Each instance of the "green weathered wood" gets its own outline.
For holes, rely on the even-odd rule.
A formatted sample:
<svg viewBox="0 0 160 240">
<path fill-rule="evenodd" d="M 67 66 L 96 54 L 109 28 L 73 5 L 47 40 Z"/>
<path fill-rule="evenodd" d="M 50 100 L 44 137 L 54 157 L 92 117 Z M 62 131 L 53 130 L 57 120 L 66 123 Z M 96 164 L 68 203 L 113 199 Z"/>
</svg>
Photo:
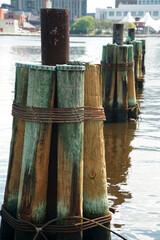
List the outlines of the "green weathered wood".
<svg viewBox="0 0 160 240">
<path fill-rule="evenodd" d="M 128 114 L 128 118 L 135 118 L 136 120 L 137 116 L 138 112 L 137 113 L 137 108 L 133 109 L 135 110 L 129 109 L 135 107 L 136 105 L 136 96 L 135 81 L 134 66 L 128 71 L 128 109 L 129 107 Z M 128 48 L 128 62 L 133 62 L 134 58 L 133 51 L 133 45 L 129 45 Z"/>
<path fill-rule="evenodd" d="M 21 218 L 34 223 L 35 224 L 43 224 L 45 220 L 47 197 L 48 168 L 49 161 L 50 143 L 51 136 L 52 124 L 46 123 L 26 122 L 25 130 L 24 145 L 21 174 L 20 181 L 17 212 L 17 216 L 20 220 Z M 54 102 L 55 88 L 55 71 L 29 68 L 29 72 L 28 85 L 27 106 L 31 106 L 43 108 L 48 108 L 53 107 Z M 30 233 L 20 232 L 16 231 L 15 240 L 32 240 L 35 234 L 36 233 Z"/>
<path fill-rule="evenodd" d="M 12 134 L 10 149 L 9 162 L 7 178 L 5 190 L 4 203 L 4 208 L 14 217 L 16 217 L 17 207 L 18 198 L 19 186 L 20 175 L 21 171 L 21 167 L 23 148 L 24 141 L 25 123 L 24 121 L 13 117 Z M 26 104 L 27 99 L 28 79 L 28 68 L 20 67 L 16 67 L 15 93 L 14 99 L 16 103 L 18 103 L 25 106 Z M 15 239 L 14 238 L 15 229 L 11 228 L 7 223 L 5 223 L 2 218 L 1 227 L 1 239 L 4 240 L 10 239 L 9 240 Z"/>
<path fill-rule="evenodd" d="M 142 60 L 138 59 L 142 57 L 142 42 L 140 41 L 134 40 L 136 41 L 133 41 L 134 56 L 135 60 L 135 76 L 136 84 L 136 88 L 142 88 L 143 86 L 143 80 L 142 80 L 144 77 L 142 70 Z"/>
<path fill-rule="evenodd" d="M 127 115 L 128 102 L 128 96 L 127 87 L 128 83 L 127 72 L 124 68 L 124 70 L 118 68 L 117 66 L 117 122 L 123 122 L 127 121 L 128 113 Z M 117 65 L 119 64 L 123 64 L 128 62 L 128 45 L 124 45 L 122 46 L 117 46 Z"/>
<path fill-rule="evenodd" d="M 113 27 L 113 43 L 116 43 L 118 45 L 123 45 L 124 31 L 124 24 L 114 24 Z"/>
<path fill-rule="evenodd" d="M 82 216 L 83 175 L 83 123 L 65 123 L 61 124 L 58 124 L 58 174 L 57 178 L 58 183 L 57 188 L 57 217 Z M 84 66 L 78 66 L 79 69 L 81 68 L 82 70 L 76 70 L 76 66 L 63 66 L 57 65 L 57 88 L 58 104 L 58 108 L 69 108 L 73 107 L 84 106 Z M 57 239 L 71 239 L 78 240 L 82 238 L 82 233 L 76 233 L 74 234 L 58 234 Z M 63 222 L 64 224 L 67 222 Z"/>
<path fill-rule="evenodd" d="M 103 67 L 103 63 L 106 63 L 106 50 L 107 46 L 105 45 L 103 46 L 102 55 L 102 63 L 101 61 L 102 69 L 102 106 L 104 107 L 105 93 L 105 68 Z"/>
<path fill-rule="evenodd" d="M 128 31 L 128 37 L 130 38 L 130 42 L 131 41 L 135 40 L 135 28 L 129 28 Z"/>
<path fill-rule="evenodd" d="M 106 117 L 106 121 L 109 122 L 113 121 L 114 116 L 113 115 L 114 100 L 116 83 L 116 61 L 117 61 L 116 57 L 116 53 L 117 45 L 115 44 L 108 44 L 106 50 L 106 62 L 107 64 L 111 64 L 111 69 L 107 68 L 105 70 L 105 81 L 104 79 L 105 85 L 104 83 L 105 89 L 105 95 L 104 106 Z"/>
<path fill-rule="evenodd" d="M 106 172 L 105 155 L 104 143 L 103 126 L 103 121 L 99 121 L 95 122 L 85 122 L 84 125 L 84 173 L 83 180 L 84 178 L 83 189 L 83 216 L 92 219 L 104 216 L 109 215 L 108 199 L 107 192 L 106 182 L 107 182 Z M 84 100 L 85 106 L 98 107 L 102 107 L 102 81 L 100 67 L 99 65 L 87 65 L 85 72 L 85 80 L 84 84 L 85 88 L 85 93 Z M 83 239 L 90 239 L 94 240 L 99 239 L 108 239 L 109 232 L 99 227 L 83 232 Z"/>
<path fill-rule="evenodd" d="M 142 71 L 144 75 L 145 73 L 145 59 L 146 45 L 146 40 L 141 40 L 142 44 Z"/>
</svg>

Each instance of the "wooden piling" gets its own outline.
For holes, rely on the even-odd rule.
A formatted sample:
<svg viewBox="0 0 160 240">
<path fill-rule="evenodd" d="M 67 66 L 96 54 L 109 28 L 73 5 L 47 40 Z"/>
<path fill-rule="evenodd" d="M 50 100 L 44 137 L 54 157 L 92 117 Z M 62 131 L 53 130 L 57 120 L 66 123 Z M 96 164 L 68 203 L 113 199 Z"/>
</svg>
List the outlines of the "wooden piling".
<svg viewBox="0 0 160 240">
<path fill-rule="evenodd" d="M 104 108 L 105 94 L 105 71 L 106 71 L 104 66 L 103 66 L 105 62 L 106 64 L 106 54 L 107 46 L 105 45 L 103 46 L 102 55 L 102 59 L 101 63 L 102 71 L 102 105 Z"/>
<path fill-rule="evenodd" d="M 107 184 L 105 158 L 104 142 L 103 127 L 103 121 L 98 121 L 96 122 L 85 122 L 84 125 L 84 178 L 83 206 L 83 213 L 85 217 L 92 219 L 104 216 L 109 214 L 108 202 L 107 195 Z M 85 106 L 98 107 L 102 107 L 102 81 L 100 67 L 99 65 L 86 65 L 85 76 Z M 109 232 L 99 227 L 90 230 L 84 231 L 84 239 L 94 239 L 92 240 L 101 239 L 108 239 Z"/>
<path fill-rule="evenodd" d="M 130 38 L 130 42 L 131 41 L 135 40 L 135 28 L 129 28 L 128 31 L 128 37 Z"/>
<path fill-rule="evenodd" d="M 45 65 L 50 65 L 63 64 L 68 62 L 69 60 L 69 10 L 67 9 L 41 9 L 41 35 L 42 55 L 42 64 Z"/>
<path fill-rule="evenodd" d="M 136 107 L 136 95 L 135 82 L 134 65 L 132 65 L 128 71 L 128 110 L 129 108 L 128 113 L 128 119 L 132 118 L 136 119 L 138 114 L 138 109 L 133 107 Z M 133 47 L 134 46 L 130 45 L 128 47 L 128 62 L 131 63 L 134 61 Z"/>
<path fill-rule="evenodd" d="M 118 45 L 123 45 L 124 31 L 124 24 L 114 24 L 113 27 L 113 43 L 116 43 Z"/>
<path fill-rule="evenodd" d="M 50 144 L 52 124 L 48 123 L 44 123 L 32 122 L 26 121 L 23 153 L 22 166 L 20 181 L 17 212 L 17 217 L 31 222 L 35 224 L 41 224 L 45 221 L 46 207 L 47 193 L 48 171 L 49 156 L 50 148 Z M 55 88 L 55 67 L 38 66 L 30 65 L 29 68 L 28 86 L 27 105 L 28 107 L 49 108 L 53 107 L 54 102 Z M 23 232 L 16 231 L 15 240 L 23 239 L 24 240 L 33 239 L 35 233 Z"/>
<path fill-rule="evenodd" d="M 145 73 L 145 59 L 146 45 L 146 40 L 141 40 L 142 44 L 142 71 L 144 75 Z"/>
<path fill-rule="evenodd" d="M 136 88 L 141 88 L 143 87 L 144 77 L 142 70 L 142 42 L 140 41 L 133 41 L 134 56 L 135 62 L 135 76 L 136 84 Z"/>
<path fill-rule="evenodd" d="M 105 62 L 102 60 L 102 71 L 106 72 L 102 75 L 102 79 L 104 87 L 104 106 L 106 118 L 106 121 L 109 122 L 113 121 L 113 112 L 114 98 L 115 90 L 116 72 L 116 60 L 117 62 L 116 55 L 116 51 L 117 45 L 115 44 L 107 44 L 107 45 L 105 49 L 105 58 L 103 56 L 103 59 L 105 59 Z"/>
<path fill-rule="evenodd" d="M 80 123 L 66 123 L 58 124 L 58 174 L 57 179 L 58 183 L 57 192 L 57 217 L 79 216 L 82 217 L 83 181 L 83 138 L 84 130 L 83 123 L 79 122 Z M 57 65 L 57 86 L 58 104 L 58 108 L 72 108 L 80 106 L 84 106 L 84 71 L 85 67 L 77 65 Z M 82 239 L 82 233 L 73 233 L 71 234 L 58 234 L 56 239 L 71 239 L 78 240 Z M 63 225 L 64 224 L 69 221 L 63 221 Z"/>
<path fill-rule="evenodd" d="M 21 168 L 22 157 L 24 140 L 25 125 L 25 121 L 18 119 L 14 117 L 13 120 L 12 131 L 12 135 L 10 149 L 9 162 L 7 178 L 5 190 L 4 203 L 4 207 L 11 216 L 16 217 L 17 207 L 18 197 Z M 15 92 L 14 101 L 19 104 L 26 106 L 27 97 L 28 81 L 28 68 L 26 67 L 19 67 L 17 63 L 16 69 Z M 4 222 L 2 218 L 1 227 L 1 239 L 4 240 L 10 240 L 14 239 L 14 236 L 15 230 L 12 228 L 5 222 Z"/>
<path fill-rule="evenodd" d="M 116 101 L 117 115 L 117 122 L 123 122 L 127 121 L 128 115 L 128 110 L 127 112 L 128 104 L 128 97 L 127 86 L 128 82 L 127 71 L 125 64 L 128 63 L 128 45 L 124 45 L 122 46 L 117 46 L 117 97 Z"/>
</svg>

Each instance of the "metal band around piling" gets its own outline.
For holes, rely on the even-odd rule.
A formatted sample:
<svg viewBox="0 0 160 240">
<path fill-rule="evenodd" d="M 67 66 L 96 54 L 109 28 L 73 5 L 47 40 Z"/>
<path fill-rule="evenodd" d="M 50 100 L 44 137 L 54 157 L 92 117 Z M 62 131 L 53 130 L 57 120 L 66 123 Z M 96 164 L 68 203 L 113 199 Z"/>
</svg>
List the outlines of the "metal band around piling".
<svg viewBox="0 0 160 240">
<path fill-rule="evenodd" d="M 93 121 L 104 121 L 106 120 L 104 110 L 104 108 L 98 108 L 86 106 L 82 107 L 66 108 L 47 108 L 29 107 L 18 104 L 14 101 L 12 107 L 12 115 L 15 117 L 26 121 L 40 123 L 75 123 Z"/>
<path fill-rule="evenodd" d="M 109 63 L 101 62 L 102 68 L 103 68 L 110 71 L 116 70 L 121 71 L 127 71 L 131 70 L 134 66 L 135 61 L 134 63 L 134 61 L 131 62 L 118 64 L 116 63 L 117 64 Z"/>
<path fill-rule="evenodd" d="M 62 71 L 85 71 L 85 66 L 79 65 L 67 65 L 63 64 L 65 65 L 56 65 L 56 69 Z"/>
<path fill-rule="evenodd" d="M 54 66 L 41 65 L 41 63 L 40 63 L 36 62 L 38 63 L 33 64 L 35 63 L 28 64 L 24 63 L 17 63 L 15 64 L 17 68 L 18 67 L 25 68 L 34 69 L 37 70 L 35 69 L 40 70 L 45 70 L 46 71 L 47 70 L 52 71 L 56 71 L 56 67 Z"/>
</svg>

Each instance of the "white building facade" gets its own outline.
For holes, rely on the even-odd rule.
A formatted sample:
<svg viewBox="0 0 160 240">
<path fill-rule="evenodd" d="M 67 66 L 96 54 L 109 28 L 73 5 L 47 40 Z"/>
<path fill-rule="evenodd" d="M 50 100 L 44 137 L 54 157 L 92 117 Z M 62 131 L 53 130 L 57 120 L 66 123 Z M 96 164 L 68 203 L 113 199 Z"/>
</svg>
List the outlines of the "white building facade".
<svg viewBox="0 0 160 240">
<path fill-rule="evenodd" d="M 137 4 L 142 5 L 160 5 L 160 0 L 137 0 Z"/>
<path fill-rule="evenodd" d="M 0 32 L 5 33 L 9 33 L 13 34 L 18 33 L 18 28 L 19 30 L 18 24 L 18 20 L 12 19 L 0 19 Z"/>
<path fill-rule="evenodd" d="M 104 20 L 119 21 L 123 20 L 125 16 L 126 16 L 128 12 L 131 12 L 131 16 L 134 18 L 141 18 L 146 14 L 144 13 L 149 12 L 151 17 L 156 20 L 159 19 L 160 19 L 160 4 L 154 5 L 124 5 L 120 4 L 118 8 L 108 8 L 104 9 L 96 8 L 96 12 L 95 17 L 96 20 Z M 151 0 L 147 0 L 149 1 Z M 160 0 L 156 0 L 158 1 Z"/>
</svg>

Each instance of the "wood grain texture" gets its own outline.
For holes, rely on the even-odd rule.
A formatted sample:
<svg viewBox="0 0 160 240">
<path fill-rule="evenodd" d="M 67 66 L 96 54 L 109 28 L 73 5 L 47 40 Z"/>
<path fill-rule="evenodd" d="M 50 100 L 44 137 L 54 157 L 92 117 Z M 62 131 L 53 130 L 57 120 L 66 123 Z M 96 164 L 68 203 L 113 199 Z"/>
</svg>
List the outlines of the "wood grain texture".
<svg viewBox="0 0 160 240">
<path fill-rule="evenodd" d="M 93 219 L 97 217 L 104 216 L 109 214 L 108 202 L 107 193 L 107 180 L 106 173 L 105 154 L 104 143 L 103 126 L 103 122 L 85 122 L 84 125 L 84 178 L 83 202 L 83 213 L 85 217 Z M 100 67 L 99 65 L 87 65 L 85 72 L 85 105 L 95 107 L 102 107 L 102 81 Z M 107 239 L 108 232 L 98 228 L 93 229 L 88 231 L 88 230 L 84 232 L 84 239 Z"/>
<path fill-rule="evenodd" d="M 102 64 L 102 86 L 103 100 L 104 104 L 103 104 L 105 111 L 106 116 L 106 120 L 107 122 L 111 122 L 113 120 L 112 117 L 112 112 L 114 101 L 115 90 L 116 78 L 116 67 L 112 67 L 111 69 L 104 68 Z M 103 62 L 108 63 L 106 64 L 116 65 L 116 49 L 117 45 L 115 44 L 107 44 L 103 50 Z M 103 89 L 104 87 L 104 91 Z"/>
<path fill-rule="evenodd" d="M 140 88 L 139 87 L 141 88 L 143 86 L 143 82 L 142 82 L 138 80 L 144 77 L 142 70 L 142 60 L 138 59 L 141 57 L 142 57 L 142 43 L 143 42 L 139 41 L 136 40 L 132 42 L 133 44 L 134 53 L 135 63 L 135 76 L 136 84 L 136 88 Z"/>
<path fill-rule="evenodd" d="M 136 119 L 138 115 L 138 110 L 137 108 L 133 109 L 135 110 L 129 109 L 136 106 L 136 93 L 135 82 L 135 78 L 134 67 L 132 67 L 128 72 L 128 109 L 129 107 L 128 114 L 128 115 L 129 120 L 130 118 L 134 118 Z M 133 46 L 131 45 L 129 45 L 128 50 L 128 62 L 132 62 L 134 60 L 133 51 Z"/>
<path fill-rule="evenodd" d="M 134 67 L 132 67 L 128 72 L 128 107 L 132 107 L 136 105 L 136 95 L 135 84 L 135 80 Z M 133 46 L 131 45 L 129 45 L 128 50 L 128 62 L 132 62 L 134 60 L 133 51 Z"/>
<path fill-rule="evenodd" d="M 22 157 L 23 151 L 24 138 L 25 126 L 25 121 L 15 118 L 13 118 L 12 133 L 11 143 L 10 148 L 9 162 L 7 178 L 5 190 L 4 204 L 4 208 L 14 217 L 16 217 L 17 207 L 18 197 L 21 168 Z M 15 102 L 21 104 L 25 106 L 26 104 L 27 99 L 28 79 L 28 69 L 26 68 L 16 67 L 15 93 L 15 97 L 14 98 Z M 2 220 L 1 225 L 1 239 L 10 239 L 10 240 L 14 239 L 14 229 L 12 228 Z"/>
<path fill-rule="evenodd" d="M 145 58 L 146 44 L 146 40 L 143 39 L 141 40 L 142 44 L 142 71 L 144 75 L 145 73 Z"/>
<path fill-rule="evenodd" d="M 26 122 L 24 142 L 24 145 L 20 183 L 18 201 L 18 206 L 17 217 L 23 219 L 28 220 L 36 224 L 41 224 L 45 221 L 46 207 L 47 195 L 48 173 L 49 156 L 50 148 L 50 142 L 51 136 L 52 124 L 30 122 Z M 41 70 L 29 69 L 28 91 L 27 100 L 27 106 L 32 106 L 37 107 L 48 108 L 53 107 L 54 102 L 55 88 L 55 72 L 51 71 Z M 33 238 L 34 234 L 29 233 L 25 233 L 16 231 L 15 240 L 24 239 L 24 240 Z"/>
<path fill-rule="evenodd" d="M 106 215 L 108 212 L 108 199 L 107 201 L 106 175 L 105 154 L 104 147 L 103 124 L 104 122 L 85 122 L 84 127 L 84 170 L 84 192 L 83 196 L 84 200 L 84 207 L 83 205 L 84 212 L 84 216 L 87 217 L 94 218 Z M 100 66 L 96 65 L 87 65 L 85 72 L 85 105 L 95 107 L 102 107 L 102 81 L 100 71 Z"/>
<path fill-rule="evenodd" d="M 128 109 L 128 89 L 127 91 L 128 86 L 128 82 L 127 71 L 124 69 L 125 70 L 121 70 L 117 69 L 117 110 L 117 122 L 123 122 L 127 121 L 128 115 L 126 109 L 127 107 Z M 117 46 L 117 64 L 121 64 L 129 62 L 128 61 L 128 45 L 124 45 L 122 46 Z"/>
<path fill-rule="evenodd" d="M 83 123 L 66 123 L 58 125 L 58 167 L 57 174 L 58 172 L 57 181 L 57 217 L 78 216 L 82 216 L 83 175 L 83 138 L 84 130 Z M 57 70 L 57 82 L 58 104 L 58 108 L 68 108 L 73 107 L 84 106 L 84 71 L 71 71 L 67 70 Z M 77 233 L 75 234 L 59 234 L 57 239 L 81 239 L 81 234 Z"/>
</svg>

